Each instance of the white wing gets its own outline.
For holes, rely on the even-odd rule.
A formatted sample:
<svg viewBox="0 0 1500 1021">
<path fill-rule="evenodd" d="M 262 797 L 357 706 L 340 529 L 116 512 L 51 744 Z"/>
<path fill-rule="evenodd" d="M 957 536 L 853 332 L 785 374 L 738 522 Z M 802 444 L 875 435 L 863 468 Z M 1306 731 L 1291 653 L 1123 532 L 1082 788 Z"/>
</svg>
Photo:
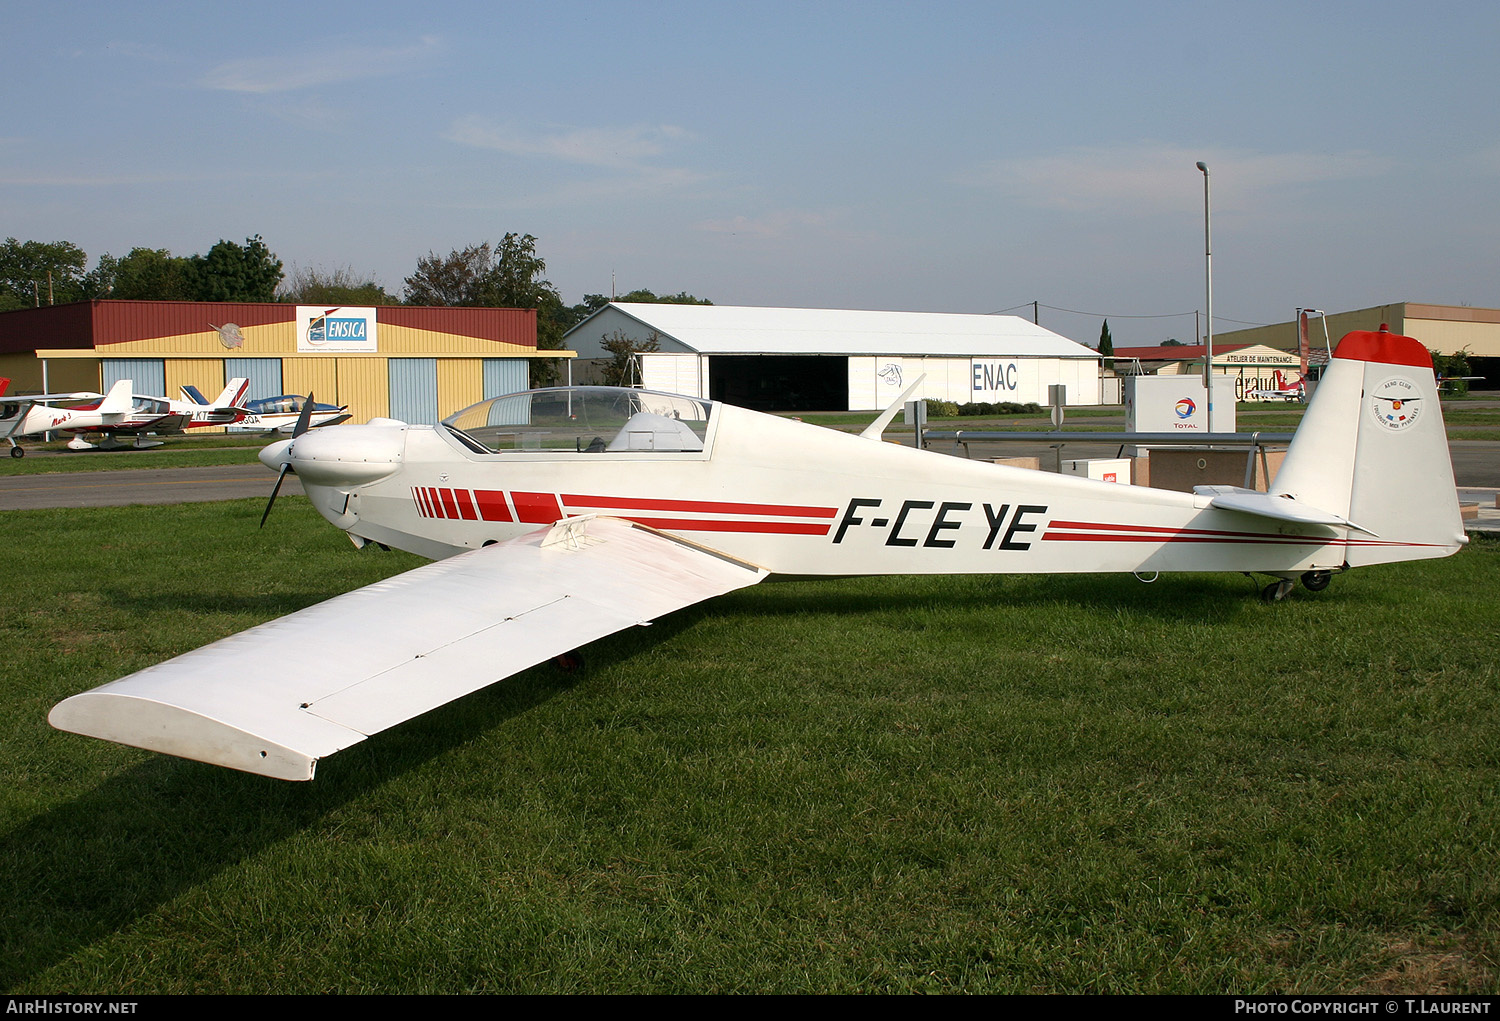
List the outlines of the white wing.
<svg viewBox="0 0 1500 1021">
<path fill-rule="evenodd" d="M 671 535 L 617 519 L 590 516 L 438 562 L 281 618 L 65 700 L 53 708 L 48 721 L 59 729 L 283 779 L 311 780 L 318 759 L 445 703 L 601 637 L 724 592 L 757 583 L 767 571 Z"/>
</svg>

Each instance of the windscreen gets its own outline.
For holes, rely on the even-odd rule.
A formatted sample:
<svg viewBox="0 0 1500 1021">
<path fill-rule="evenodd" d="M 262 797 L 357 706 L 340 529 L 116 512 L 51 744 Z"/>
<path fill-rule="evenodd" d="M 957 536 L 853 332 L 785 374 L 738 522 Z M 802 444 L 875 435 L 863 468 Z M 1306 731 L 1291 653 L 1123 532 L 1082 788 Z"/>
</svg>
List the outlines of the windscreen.
<svg viewBox="0 0 1500 1021">
<path fill-rule="evenodd" d="M 702 452 L 713 407 L 712 402 L 648 391 L 598 387 L 575 387 L 533 391 L 488 399 L 446 418 L 442 423 L 475 449 L 491 453 L 514 452 L 597 454 L 627 452 Z"/>
</svg>

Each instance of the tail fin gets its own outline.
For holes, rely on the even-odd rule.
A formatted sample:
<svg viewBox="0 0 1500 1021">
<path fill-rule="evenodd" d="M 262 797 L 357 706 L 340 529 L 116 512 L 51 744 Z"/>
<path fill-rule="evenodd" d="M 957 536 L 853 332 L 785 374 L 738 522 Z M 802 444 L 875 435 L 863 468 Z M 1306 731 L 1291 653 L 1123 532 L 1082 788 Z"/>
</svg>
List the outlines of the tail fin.
<svg viewBox="0 0 1500 1021">
<path fill-rule="evenodd" d="M 207 406 L 208 402 L 199 389 L 195 385 L 187 384 L 180 387 L 184 397 L 188 402 L 202 406 Z"/>
<path fill-rule="evenodd" d="M 223 409 L 241 406 L 248 391 L 249 383 L 248 378 L 235 378 L 230 380 L 224 389 L 210 406 L 215 409 Z"/>
<path fill-rule="evenodd" d="M 134 401 L 133 380 L 120 379 L 110 389 L 99 405 L 97 410 L 102 415 L 122 415 L 130 413 L 134 407 Z"/>
<path fill-rule="evenodd" d="M 1417 340 L 1391 333 L 1383 326 L 1379 332 L 1355 331 L 1341 339 L 1269 493 L 1337 514 L 1369 531 L 1374 536 L 1351 537 L 1346 558 L 1349 566 L 1446 556 L 1456 552 L 1465 542 L 1447 440 L 1430 355 Z"/>
<path fill-rule="evenodd" d="M 3 395 L 6 391 L 11 381 L 11 377 L 0 377 L 0 395 Z"/>
</svg>

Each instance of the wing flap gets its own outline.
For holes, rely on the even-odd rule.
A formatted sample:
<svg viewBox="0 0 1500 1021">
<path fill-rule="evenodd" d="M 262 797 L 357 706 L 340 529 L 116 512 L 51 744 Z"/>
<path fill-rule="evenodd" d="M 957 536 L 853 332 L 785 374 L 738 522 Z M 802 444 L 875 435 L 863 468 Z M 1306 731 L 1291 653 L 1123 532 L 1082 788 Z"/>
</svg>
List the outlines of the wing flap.
<svg viewBox="0 0 1500 1021">
<path fill-rule="evenodd" d="M 317 759 L 533 665 L 640 622 L 763 579 L 767 571 L 668 534 L 616 519 L 592 517 L 567 521 L 516 539 L 432 564 L 254 628 L 58 703 L 48 720 L 59 729 L 283 779 L 311 779 Z"/>
</svg>

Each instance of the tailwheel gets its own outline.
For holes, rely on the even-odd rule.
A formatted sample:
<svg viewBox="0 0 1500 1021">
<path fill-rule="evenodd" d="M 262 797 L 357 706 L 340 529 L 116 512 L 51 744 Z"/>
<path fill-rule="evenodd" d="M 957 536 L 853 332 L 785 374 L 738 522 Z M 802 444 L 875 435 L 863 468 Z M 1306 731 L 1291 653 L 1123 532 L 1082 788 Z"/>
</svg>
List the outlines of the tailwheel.
<svg viewBox="0 0 1500 1021">
<path fill-rule="evenodd" d="M 585 664 L 584 659 L 580 650 L 576 649 L 553 658 L 553 662 L 562 672 L 570 674 L 577 673 L 583 670 Z"/>
<path fill-rule="evenodd" d="M 1287 579 L 1278 579 L 1265 587 L 1261 593 L 1261 597 L 1264 602 L 1277 602 L 1282 600 L 1291 593 L 1294 587 L 1294 581 Z"/>
<path fill-rule="evenodd" d="M 1331 582 L 1332 572 L 1326 570 L 1306 571 L 1300 579 L 1305 589 L 1312 592 L 1320 592 L 1327 588 Z"/>
</svg>

